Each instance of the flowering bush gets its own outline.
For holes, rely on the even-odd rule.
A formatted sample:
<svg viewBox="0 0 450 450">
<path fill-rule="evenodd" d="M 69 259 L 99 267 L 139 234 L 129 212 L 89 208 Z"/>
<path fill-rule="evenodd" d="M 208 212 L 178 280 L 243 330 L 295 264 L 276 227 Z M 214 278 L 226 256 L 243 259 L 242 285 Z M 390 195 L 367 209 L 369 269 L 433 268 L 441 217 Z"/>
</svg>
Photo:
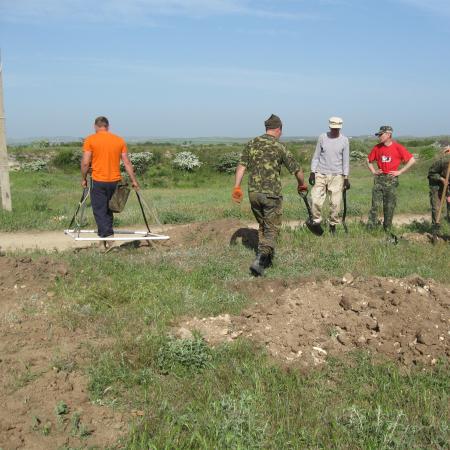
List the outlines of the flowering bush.
<svg viewBox="0 0 450 450">
<path fill-rule="evenodd" d="M 240 156 L 241 156 L 239 152 L 234 152 L 230 153 L 227 153 L 221 156 L 218 161 L 215 167 L 219 172 L 231 173 L 235 173 L 236 167 L 240 160 Z"/>
<path fill-rule="evenodd" d="M 129 159 L 133 166 L 134 170 L 136 174 L 141 175 L 145 173 L 151 165 L 153 158 L 153 154 L 150 152 L 140 152 L 138 153 L 129 153 L 128 155 Z M 123 171 L 125 170 L 122 161 L 121 164 L 121 170 Z"/>
<path fill-rule="evenodd" d="M 177 154 L 172 163 L 174 167 L 175 167 L 181 170 L 188 171 L 192 171 L 196 168 L 201 167 L 202 163 L 196 155 L 188 151 L 184 151 L 186 152 L 181 152 Z"/>
<path fill-rule="evenodd" d="M 41 159 L 40 159 L 29 162 L 26 162 L 21 165 L 21 170 L 27 172 L 34 172 L 43 171 L 47 170 L 47 162 Z"/>
</svg>

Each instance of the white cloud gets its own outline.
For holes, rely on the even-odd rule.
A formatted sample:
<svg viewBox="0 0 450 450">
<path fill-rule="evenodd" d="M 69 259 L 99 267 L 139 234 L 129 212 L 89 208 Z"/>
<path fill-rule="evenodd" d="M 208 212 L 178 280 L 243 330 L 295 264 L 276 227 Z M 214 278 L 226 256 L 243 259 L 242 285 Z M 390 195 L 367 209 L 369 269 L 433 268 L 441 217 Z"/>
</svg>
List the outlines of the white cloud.
<svg viewBox="0 0 450 450">
<path fill-rule="evenodd" d="M 274 8 L 273 4 L 254 0 L 115 0 L 98 0 L 94 3 L 86 0 L 0 0 L 0 20 L 18 21 L 22 22 L 30 21 L 35 22 L 52 19 L 57 20 L 86 20 L 92 22 L 131 22 L 139 21 L 152 22 L 156 18 L 163 16 L 185 16 L 195 18 L 202 18 L 210 16 L 235 15 L 277 19 L 298 19 L 313 18 L 317 16 L 299 11 L 299 4 L 293 4 L 288 0 L 281 0 Z"/>
</svg>

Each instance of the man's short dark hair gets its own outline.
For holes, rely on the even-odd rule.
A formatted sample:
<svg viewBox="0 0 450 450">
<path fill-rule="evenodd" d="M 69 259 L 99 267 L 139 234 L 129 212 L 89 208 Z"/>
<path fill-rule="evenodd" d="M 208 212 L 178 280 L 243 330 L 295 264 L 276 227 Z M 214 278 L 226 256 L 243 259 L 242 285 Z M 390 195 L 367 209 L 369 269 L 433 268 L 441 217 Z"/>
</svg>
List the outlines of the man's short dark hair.
<svg viewBox="0 0 450 450">
<path fill-rule="evenodd" d="M 109 127 L 109 122 L 107 118 L 103 116 L 100 116 L 95 119 L 95 125 L 99 127 Z"/>
</svg>

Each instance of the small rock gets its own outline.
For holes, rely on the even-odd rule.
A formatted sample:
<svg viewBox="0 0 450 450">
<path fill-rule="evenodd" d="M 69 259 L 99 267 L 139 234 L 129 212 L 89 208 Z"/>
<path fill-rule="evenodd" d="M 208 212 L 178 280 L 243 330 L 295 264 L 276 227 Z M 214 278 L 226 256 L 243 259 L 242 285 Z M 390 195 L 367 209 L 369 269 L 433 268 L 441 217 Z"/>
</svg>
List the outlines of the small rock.
<svg viewBox="0 0 450 450">
<path fill-rule="evenodd" d="M 350 342 L 347 336 L 342 334 L 339 334 L 337 337 L 337 341 L 341 344 L 345 346 L 349 344 Z"/>
<path fill-rule="evenodd" d="M 354 279 L 353 275 L 351 273 L 347 273 L 343 276 L 342 281 L 345 284 L 349 284 L 353 283 Z"/>
<path fill-rule="evenodd" d="M 191 331 L 187 329 L 182 327 L 177 330 L 177 334 L 180 339 L 193 339 L 193 335 Z"/>
<path fill-rule="evenodd" d="M 417 341 L 418 343 L 423 344 L 428 346 L 433 344 L 434 340 L 434 336 L 430 333 L 424 330 L 420 330 L 416 335 Z"/>
<path fill-rule="evenodd" d="M 352 309 L 352 302 L 346 296 L 342 295 L 341 299 L 339 303 L 339 304 L 344 310 L 348 310 Z"/>
<path fill-rule="evenodd" d="M 65 267 L 60 267 L 57 269 L 57 273 L 60 275 L 66 276 L 68 273 L 68 269 Z"/>
</svg>

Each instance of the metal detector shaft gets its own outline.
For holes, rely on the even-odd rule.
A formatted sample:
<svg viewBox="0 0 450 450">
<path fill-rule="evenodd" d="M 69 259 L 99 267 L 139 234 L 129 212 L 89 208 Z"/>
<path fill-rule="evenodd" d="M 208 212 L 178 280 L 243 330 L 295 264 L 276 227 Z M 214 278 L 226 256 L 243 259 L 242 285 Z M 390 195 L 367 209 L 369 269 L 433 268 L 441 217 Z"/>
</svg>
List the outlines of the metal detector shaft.
<svg viewBox="0 0 450 450">
<path fill-rule="evenodd" d="M 135 190 L 137 196 L 140 207 L 144 220 L 146 227 L 148 231 L 148 233 L 151 233 L 145 213 L 142 203 L 140 195 L 137 189 L 136 192 Z"/>
<path fill-rule="evenodd" d="M 71 229 L 73 224 L 75 221 L 77 215 L 87 196 L 89 191 L 89 188 L 84 186 L 81 198 L 78 204 L 75 212 L 72 218 L 68 228 Z"/>
</svg>

